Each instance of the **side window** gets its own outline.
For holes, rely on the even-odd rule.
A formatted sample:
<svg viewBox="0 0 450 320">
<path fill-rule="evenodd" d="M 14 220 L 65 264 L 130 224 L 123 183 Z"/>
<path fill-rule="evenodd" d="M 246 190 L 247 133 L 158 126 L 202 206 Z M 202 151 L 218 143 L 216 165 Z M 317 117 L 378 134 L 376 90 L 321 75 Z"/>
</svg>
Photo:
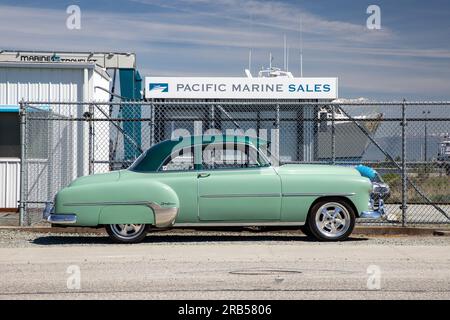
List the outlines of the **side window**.
<svg viewBox="0 0 450 320">
<path fill-rule="evenodd" d="M 202 155 L 202 165 L 204 170 L 221 169 L 227 169 L 246 168 L 267 166 L 269 164 L 258 156 L 258 151 L 252 146 L 241 144 L 226 143 L 228 144 L 211 144 L 203 146 Z"/>
<path fill-rule="evenodd" d="M 194 170 L 194 154 L 192 148 L 186 148 L 177 151 L 171 154 L 171 156 L 166 159 L 162 165 L 159 170 L 162 171 L 185 171 Z"/>
</svg>

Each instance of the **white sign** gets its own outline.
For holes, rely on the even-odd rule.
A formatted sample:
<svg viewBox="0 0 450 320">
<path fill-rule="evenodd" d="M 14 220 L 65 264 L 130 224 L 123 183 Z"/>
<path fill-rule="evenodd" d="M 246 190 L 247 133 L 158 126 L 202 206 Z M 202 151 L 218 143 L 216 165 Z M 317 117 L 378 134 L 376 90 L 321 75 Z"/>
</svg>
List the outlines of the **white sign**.
<svg viewBox="0 0 450 320">
<path fill-rule="evenodd" d="M 135 68 L 135 53 L 76 53 L 60 52 L 62 53 L 45 51 L 40 52 L 12 51 L 0 51 L 0 62 L 16 62 L 39 63 L 94 63 L 105 68 Z"/>
<path fill-rule="evenodd" d="M 145 77 L 145 98 L 173 98 L 196 99 L 334 99 L 338 98 L 338 78 L 289 78 L 285 77 L 263 78 L 219 77 L 215 78 L 197 77 Z"/>
</svg>

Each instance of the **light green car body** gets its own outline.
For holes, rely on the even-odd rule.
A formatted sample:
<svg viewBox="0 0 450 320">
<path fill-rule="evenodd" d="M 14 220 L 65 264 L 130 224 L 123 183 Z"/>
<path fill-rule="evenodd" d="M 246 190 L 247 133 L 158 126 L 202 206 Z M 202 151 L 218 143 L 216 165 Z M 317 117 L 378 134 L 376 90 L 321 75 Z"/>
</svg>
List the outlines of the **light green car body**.
<svg viewBox="0 0 450 320">
<path fill-rule="evenodd" d="M 303 225 L 311 208 L 316 202 L 325 198 L 338 198 L 345 201 L 353 208 L 356 215 L 368 210 L 372 185 L 369 179 L 363 176 L 353 167 L 323 165 L 291 164 L 278 167 L 269 166 L 227 169 L 205 170 L 200 165 L 196 165 L 194 170 L 186 171 L 159 171 L 157 163 L 169 156 L 175 145 L 179 148 L 192 144 L 193 146 L 204 145 L 206 141 L 195 139 L 179 139 L 176 144 L 165 142 L 148 150 L 155 154 L 150 160 L 155 162 L 151 171 L 139 172 L 128 169 L 78 178 L 56 195 L 52 214 L 65 215 L 76 215 L 76 220 L 70 226 L 87 226 L 92 227 L 113 224 L 149 224 L 159 228 L 195 226 L 240 225 Z M 232 141 L 258 148 L 265 145 L 263 141 L 233 136 Z M 217 143 L 222 143 L 229 138 L 217 136 L 212 139 Z M 201 152 L 195 152 L 196 163 L 202 163 L 196 158 L 201 156 Z"/>
</svg>

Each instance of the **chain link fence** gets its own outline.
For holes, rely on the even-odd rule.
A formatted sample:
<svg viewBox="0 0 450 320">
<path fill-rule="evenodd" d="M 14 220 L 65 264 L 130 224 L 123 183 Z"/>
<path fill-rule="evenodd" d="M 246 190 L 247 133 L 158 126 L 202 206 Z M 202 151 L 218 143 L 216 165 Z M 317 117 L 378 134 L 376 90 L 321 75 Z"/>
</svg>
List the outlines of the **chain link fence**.
<svg viewBox="0 0 450 320">
<path fill-rule="evenodd" d="M 352 166 L 363 164 L 374 167 L 391 187 L 391 195 L 387 200 L 387 219 L 383 223 L 404 225 L 425 224 L 450 224 L 450 142 L 448 136 L 450 132 L 450 103 L 438 102 L 372 102 L 348 103 L 312 101 L 268 101 L 166 100 L 143 102 L 49 103 L 21 102 L 21 131 L 22 135 L 21 224 L 28 225 L 38 222 L 46 202 L 51 202 L 55 194 L 77 177 L 127 168 L 142 152 L 158 142 L 175 136 L 211 133 L 244 134 L 268 139 L 277 145 L 276 152 L 280 164 L 293 163 L 319 163 Z"/>
</svg>

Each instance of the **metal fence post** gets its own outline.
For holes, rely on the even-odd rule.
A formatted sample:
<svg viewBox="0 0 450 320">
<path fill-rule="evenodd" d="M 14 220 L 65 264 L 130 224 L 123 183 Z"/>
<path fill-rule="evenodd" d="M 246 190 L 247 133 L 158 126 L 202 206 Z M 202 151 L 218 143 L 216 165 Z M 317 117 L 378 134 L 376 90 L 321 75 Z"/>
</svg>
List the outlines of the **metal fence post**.
<svg viewBox="0 0 450 320">
<path fill-rule="evenodd" d="M 47 200 L 50 202 L 54 194 L 53 191 L 55 187 L 54 179 L 55 156 L 57 160 L 58 155 L 56 155 L 53 151 L 56 146 L 54 144 L 54 130 L 55 122 L 51 120 L 53 120 L 53 112 L 51 108 L 49 108 L 47 117 L 46 118 L 46 123 L 41 125 L 44 126 L 48 129 L 47 136 L 47 156 L 46 154 L 47 162 Z M 55 125 L 59 128 L 56 130 L 60 131 L 60 123 Z M 29 121 L 33 123 L 33 120 Z M 41 120 L 38 121 L 41 122 Z"/>
<path fill-rule="evenodd" d="M 276 145 L 275 146 L 275 157 L 277 160 L 277 161 L 281 162 L 280 155 L 280 111 L 280 106 L 278 103 L 276 106 L 276 115 L 275 128 L 276 126 L 275 133 L 275 141 L 274 141 Z M 276 164 L 279 165 L 279 163 Z"/>
<path fill-rule="evenodd" d="M 406 99 L 404 99 L 402 106 L 402 121 L 401 125 L 402 129 L 401 133 L 402 135 L 402 152 L 401 150 L 402 158 L 402 200 L 401 208 L 402 212 L 402 226 L 406 226 L 407 210 L 407 178 L 406 173 L 407 175 L 406 168 L 406 136 L 405 134 L 407 122 L 406 121 Z"/>
<path fill-rule="evenodd" d="M 331 134 L 332 132 L 331 143 L 331 152 L 332 164 L 334 165 L 336 162 L 336 150 L 335 131 L 335 107 L 333 104 L 332 109 L 332 127 Z M 326 122 L 325 125 L 326 127 Z"/>
<path fill-rule="evenodd" d="M 20 175 L 20 191 L 19 214 L 19 220 L 20 226 L 25 226 L 26 210 L 26 187 L 25 183 L 26 179 L 25 174 L 26 176 L 26 149 L 25 151 L 26 145 L 25 146 L 26 138 L 25 139 L 26 132 L 26 127 L 25 129 L 26 121 L 26 108 L 23 100 L 19 102 L 20 110 L 20 114 L 19 112 L 20 120 L 20 136 L 21 152 Z"/>
<path fill-rule="evenodd" d="M 215 128 L 216 130 L 215 115 L 215 108 L 214 103 L 212 106 L 211 104 L 210 111 L 210 124 L 209 128 L 214 130 Z"/>
<path fill-rule="evenodd" d="M 154 99 L 152 99 L 151 108 L 151 112 L 150 129 L 150 147 L 154 145 L 155 143 L 155 106 L 153 103 Z"/>
<path fill-rule="evenodd" d="M 94 172 L 94 150 L 93 146 L 94 142 L 94 134 L 93 121 L 92 121 L 94 114 L 94 108 L 92 104 L 89 104 L 88 110 L 88 114 L 86 118 L 87 118 L 89 126 L 89 131 L 88 144 L 89 142 L 88 151 L 89 149 L 88 162 L 89 162 L 88 167 L 89 175 L 92 175 Z"/>
</svg>

